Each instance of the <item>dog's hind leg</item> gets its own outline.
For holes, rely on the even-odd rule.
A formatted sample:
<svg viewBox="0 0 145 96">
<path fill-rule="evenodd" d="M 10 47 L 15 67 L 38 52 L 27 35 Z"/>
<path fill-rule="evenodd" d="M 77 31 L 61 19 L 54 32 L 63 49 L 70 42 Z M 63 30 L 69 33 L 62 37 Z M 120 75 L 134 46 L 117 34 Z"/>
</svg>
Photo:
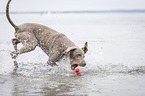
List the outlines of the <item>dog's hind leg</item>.
<svg viewBox="0 0 145 96">
<path fill-rule="evenodd" d="M 17 52 L 18 48 L 17 50 L 17 44 L 21 42 L 17 40 L 19 39 L 14 38 L 13 40 L 12 38 L 12 43 L 14 47 L 14 48 Z"/>
<path fill-rule="evenodd" d="M 11 57 L 15 59 L 19 54 L 26 53 L 34 50 L 38 44 L 37 41 L 37 40 L 34 35 L 33 33 L 27 32 L 22 32 L 17 35 L 18 41 L 20 41 L 23 45 L 23 46 L 20 50 L 14 51 L 10 54 L 13 56 Z"/>
</svg>

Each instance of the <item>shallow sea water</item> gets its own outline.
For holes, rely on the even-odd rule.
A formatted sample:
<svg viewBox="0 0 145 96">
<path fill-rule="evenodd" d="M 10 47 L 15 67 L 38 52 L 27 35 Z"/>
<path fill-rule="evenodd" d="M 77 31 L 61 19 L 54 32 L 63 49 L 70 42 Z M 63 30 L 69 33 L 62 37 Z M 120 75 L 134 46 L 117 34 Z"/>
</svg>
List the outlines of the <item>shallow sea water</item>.
<svg viewBox="0 0 145 96">
<path fill-rule="evenodd" d="M 138 96 L 144 96 L 145 92 L 145 58 L 144 60 L 145 54 L 145 14 L 139 14 L 141 13 L 133 14 L 123 13 L 117 14 L 104 13 L 100 14 L 58 14 L 36 15 L 11 15 L 12 20 L 18 25 L 27 22 L 37 23 L 45 25 L 67 35 L 74 43 L 80 47 L 83 47 L 85 41 L 88 41 L 89 50 L 85 58 L 87 65 L 86 67 L 78 67 L 84 73 L 81 77 L 74 74 L 69 74 L 71 71 L 69 61 L 67 57 L 63 58 L 59 63 L 58 61 L 58 66 L 52 67 L 47 66 L 48 57 L 40 48 L 36 48 L 33 52 L 26 53 L 19 56 L 16 60 L 18 64 L 19 68 L 15 71 L 14 62 L 9 54 L 9 53 L 14 50 L 10 40 L 14 37 L 14 30 L 10 24 L 9 24 L 4 15 L 0 15 L 0 33 L 1 31 L 0 41 L 0 96 L 26 96 L 30 95 L 39 96 L 88 96 Z M 19 49 L 23 45 L 19 44 Z"/>
</svg>

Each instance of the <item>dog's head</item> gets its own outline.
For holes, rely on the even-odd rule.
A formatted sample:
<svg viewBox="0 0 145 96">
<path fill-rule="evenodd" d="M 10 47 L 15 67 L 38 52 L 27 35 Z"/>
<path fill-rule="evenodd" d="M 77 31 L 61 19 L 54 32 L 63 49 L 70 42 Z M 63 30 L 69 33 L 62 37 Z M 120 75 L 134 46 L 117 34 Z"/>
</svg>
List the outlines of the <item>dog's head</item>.
<svg viewBox="0 0 145 96">
<path fill-rule="evenodd" d="M 84 59 L 86 57 L 84 56 L 85 54 L 88 50 L 87 46 L 88 48 L 88 46 L 87 42 L 86 42 L 84 47 L 81 49 L 77 47 L 71 47 L 68 49 L 67 50 L 67 54 L 69 57 L 72 71 L 73 69 L 74 71 L 77 66 L 82 66 L 82 67 L 86 66 L 86 63 Z"/>
</svg>

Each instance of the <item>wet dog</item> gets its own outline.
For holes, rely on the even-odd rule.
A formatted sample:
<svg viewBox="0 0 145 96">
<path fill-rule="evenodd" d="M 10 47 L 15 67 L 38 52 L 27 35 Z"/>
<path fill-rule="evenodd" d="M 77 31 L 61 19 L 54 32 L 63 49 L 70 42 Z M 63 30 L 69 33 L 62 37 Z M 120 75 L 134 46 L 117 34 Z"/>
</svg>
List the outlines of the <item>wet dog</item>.
<svg viewBox="0 0 145 96">
<path fill-rule="evenodd" d="M 88 46 L 87 42 L 86 42 L 84 47 L 82 48 L 77 47 L 76 45 L 63 34 L 56 31 L 46 26 L 34 23 L 25 23 L 21 25 L 18 26 L 14 24 L 9 15 L 9 7 L 11 0 L 9 0 L 6 7 L 6 15 L 9 22 L 14 28 L 15 30 L 15 37 L 16 38 L 12 39 L 12 43 L 14 47 L 15 51 L 14 51 L 10 53 L 12 57 L 13 58 L 15 59 L 18 55 L 32 51 L 38 46 L 49 56 L 49 59 L 47 63 L 52 66 L 57 64 L 55 63 L 60 60 L 64 55 L 66 55 L 68 56 L 70 60 L 71 68 L 73 70 L 78 66 L 83 66 L 83 68 L 86 64 L 85 60 L 84 59 L 85 56 L 84 55 L 88 50 Z M 22 43 L 23 45 L 23 47 L 19 50 L 17 49 L 17 45 L 18 43 Z"/>
</svg>

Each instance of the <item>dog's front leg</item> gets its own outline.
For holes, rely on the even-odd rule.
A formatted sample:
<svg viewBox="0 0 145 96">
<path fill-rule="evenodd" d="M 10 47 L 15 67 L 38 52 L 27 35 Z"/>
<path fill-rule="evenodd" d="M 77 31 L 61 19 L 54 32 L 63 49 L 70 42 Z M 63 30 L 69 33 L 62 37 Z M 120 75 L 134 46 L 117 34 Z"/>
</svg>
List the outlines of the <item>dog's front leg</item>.
<svg viewBox="0 0 145 96">
<path fill-rule="evenodd" d="M 60 52 L 53 52 L 49 54 L 49 60 L 47 62 L 48 65 L 53 66 L 57 65 L 56 62 L 59 61 L 59 60 L 61 56 L 59 53 Z"/>
<path fill-rule="evenodd" d="M 56 64 L 57 58 L 55 55 L 51 55 L 53 56 L 49 56 L 49 60 L 47 62 L 48 65 L 53 66 L 58 65 Z"/>
</svg>

